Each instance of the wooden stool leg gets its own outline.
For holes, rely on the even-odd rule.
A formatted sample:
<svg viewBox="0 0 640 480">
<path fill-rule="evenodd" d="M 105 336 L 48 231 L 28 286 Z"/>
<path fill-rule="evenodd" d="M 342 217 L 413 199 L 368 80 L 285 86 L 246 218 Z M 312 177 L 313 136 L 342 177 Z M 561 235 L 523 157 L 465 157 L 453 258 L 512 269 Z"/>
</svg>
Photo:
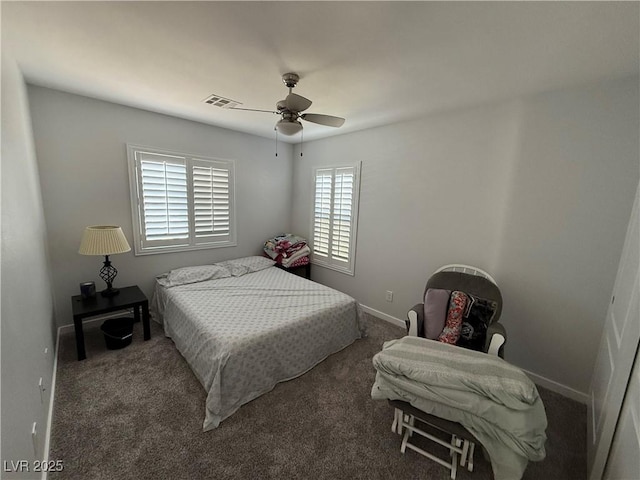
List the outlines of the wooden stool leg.
<svg viewBox="0 0 640 480">
<path fill-rule="evenodd" d="M 469 451 L 469 441 L 467 440 L 463 440 L 462 451 L 460 465 L 465 467 L 465 463 L 467 462 L 467 459 Z"/>
<path fill-rule="evenodd" d="M 457 437 L 454 435 L 452 435 L 451 438 L 451 446 L 453 447 L 457 447 Z M 452 448 L 451 447 L 449 454 L 450 452 L 450 456 L 453 456 L 455 452 L 456 451 Z"/>
<path fill-rule="evenodd" d="M 400 434 L 402 433 L 402 411 L 398 408 L 394 409 L 394 417 L 391 429 L 393 431 L 392 432 Z"/>
<path fill-rule="evenodd" d="M 410 433 L 409 429 L 405 429 L 405 431 L 401 445 L 401 453 L 405 453 L 408 442 L 409 434 Z"/>
<path fill-rule="evenodd" d="M 411 449 L 449 469 L 450 469 L 450 479 L 455 480 L 457 473 L 458 459 L 458 455 L 463 453 L 463 444 L 460 438 L 452 434 L 450 444 L 414 426 L 416 417 L 412 415 L 406 415 L 402 411 L 401 419 L 402 427 L 405 431 L 403 437 L 400 451 L 404 454 L 407 448 Z M 409 438 L 414 432 L 419 435 L 450 449 L 451 462 L 450 463 L 439 457 L 416 446 L 409 442 Z"/>
<path fill-rule="evenodd" d="M 473 463 L 473 459 L 475 447 L 475 443 L 474 442 L 470 442 L 469 454 L 468 455 L 467 467 L 468 471 L 472 472 L 474 464 Z"/>
</svg>

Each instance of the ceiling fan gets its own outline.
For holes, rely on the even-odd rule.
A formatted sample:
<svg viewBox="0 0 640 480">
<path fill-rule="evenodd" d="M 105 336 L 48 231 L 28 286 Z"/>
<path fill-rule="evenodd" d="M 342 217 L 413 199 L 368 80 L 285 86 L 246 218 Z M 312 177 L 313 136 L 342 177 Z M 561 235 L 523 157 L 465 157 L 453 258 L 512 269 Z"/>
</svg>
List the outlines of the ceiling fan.
<svg viewBox="0 0 640 480">
<path fill-rule="evenodd" d="M 299 132 L 304 128 L 299 119 L 326 126 L 336 127 L 340 127 L 346 122 L 344 118 L 322 114 L 306 113 L 300 113 L 306 110 L 311 106 L 312 101 L 299 95 L 292 93 L 292 89 L 297 85 L 300 77 L 295 73 L 285 73 L 282 77 L 282 81 L 289 89 L 289 93 L 285 99 L 277 102 L 276 107 L 277 111 L 264 110 L 241 108 L 233 106 L 228 109 L 264 112 L 278 114 L 282 117 L 275 125 L 276 132 L 286 135 L 293 135 Z"/>
</svg>

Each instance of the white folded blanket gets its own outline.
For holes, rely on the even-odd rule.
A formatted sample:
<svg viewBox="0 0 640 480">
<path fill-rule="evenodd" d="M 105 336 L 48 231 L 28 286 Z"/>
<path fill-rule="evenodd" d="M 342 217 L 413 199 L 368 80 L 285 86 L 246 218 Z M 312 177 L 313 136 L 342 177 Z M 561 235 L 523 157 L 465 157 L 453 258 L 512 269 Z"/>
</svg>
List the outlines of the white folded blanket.
<svg viewBox="0 0 640 480">
<path fill-rule="evenodd" d="M 283 258 L 282 262 L 282 266 L 287 267 L 289 267 L 294 262 L 300 258 L 305 257 L 303 256 L 308 256 L 311 252 L 309 247 L 305 245 L 304 247 L 296 252 L 291 256 L 286 258 Z"/>
<path fill-rule="evenodd" d="M 528 460 L 537 461 L 544 459 L 547 421 L 544 407 L 534 384 L 521 370 L 496 356 L 470 350 L 423 338 L 406 336 L 400 339 L 386 342 L 381 351 L 373 357 L 373 364 L 377 371 L 376 378 L 371 394 L 373 399 L 402 400 L 427 413 L 462 424 L 483 444 L 490 456 L 495 480 L 515 480 L 521 478 Z"/>
</svg>

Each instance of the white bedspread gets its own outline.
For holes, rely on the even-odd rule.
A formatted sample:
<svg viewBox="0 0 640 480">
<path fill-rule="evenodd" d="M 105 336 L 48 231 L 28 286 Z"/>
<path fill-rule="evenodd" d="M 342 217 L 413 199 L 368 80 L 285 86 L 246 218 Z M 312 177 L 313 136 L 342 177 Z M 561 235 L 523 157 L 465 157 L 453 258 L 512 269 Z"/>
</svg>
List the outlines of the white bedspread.
<svg viewBox="0 0 640 480">
<path fill-rule="evenodd" d="M 274 266 L 255 273 L 167 288 L 158 283 L 154 300 L 154 318 L 164 324 L 165 334 L 172 339 L 207 392 L 206 414 L 203 426 L 204 431 L 216 428 L 220 422 L 231 415 L 242 405 L 273 389 L 277 383 L 302 375 L 330 355 L 343 349 L 365 334 L 364 323 L 359 304 L 348 295 L 281 270 Z"/>
</svg>

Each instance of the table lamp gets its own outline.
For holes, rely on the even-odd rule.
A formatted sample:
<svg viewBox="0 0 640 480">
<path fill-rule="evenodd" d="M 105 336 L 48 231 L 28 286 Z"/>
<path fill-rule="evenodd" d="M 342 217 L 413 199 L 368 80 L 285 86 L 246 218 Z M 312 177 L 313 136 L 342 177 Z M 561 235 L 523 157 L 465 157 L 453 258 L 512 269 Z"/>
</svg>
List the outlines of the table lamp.
<svg viewBox="0 0 640 480">
<path fill-rule="evenodd" d="M 131 249 L 120 227 L 116 226 L 105 226 L 100 225 L 86 227 L 80 244 L 79 253 L 83 255 L 105 255 L 103 266 L 100 270 L 100 277 L 107 283 L 107 288 L 100 293 L 105 297 L 112 297 L 118 294 L 119 290 L 112 287 L 113 281 L 117 275 L 117 269 L 110 264 L 109 255 L 124 253 L 130 251 Z"/>
</svg>

